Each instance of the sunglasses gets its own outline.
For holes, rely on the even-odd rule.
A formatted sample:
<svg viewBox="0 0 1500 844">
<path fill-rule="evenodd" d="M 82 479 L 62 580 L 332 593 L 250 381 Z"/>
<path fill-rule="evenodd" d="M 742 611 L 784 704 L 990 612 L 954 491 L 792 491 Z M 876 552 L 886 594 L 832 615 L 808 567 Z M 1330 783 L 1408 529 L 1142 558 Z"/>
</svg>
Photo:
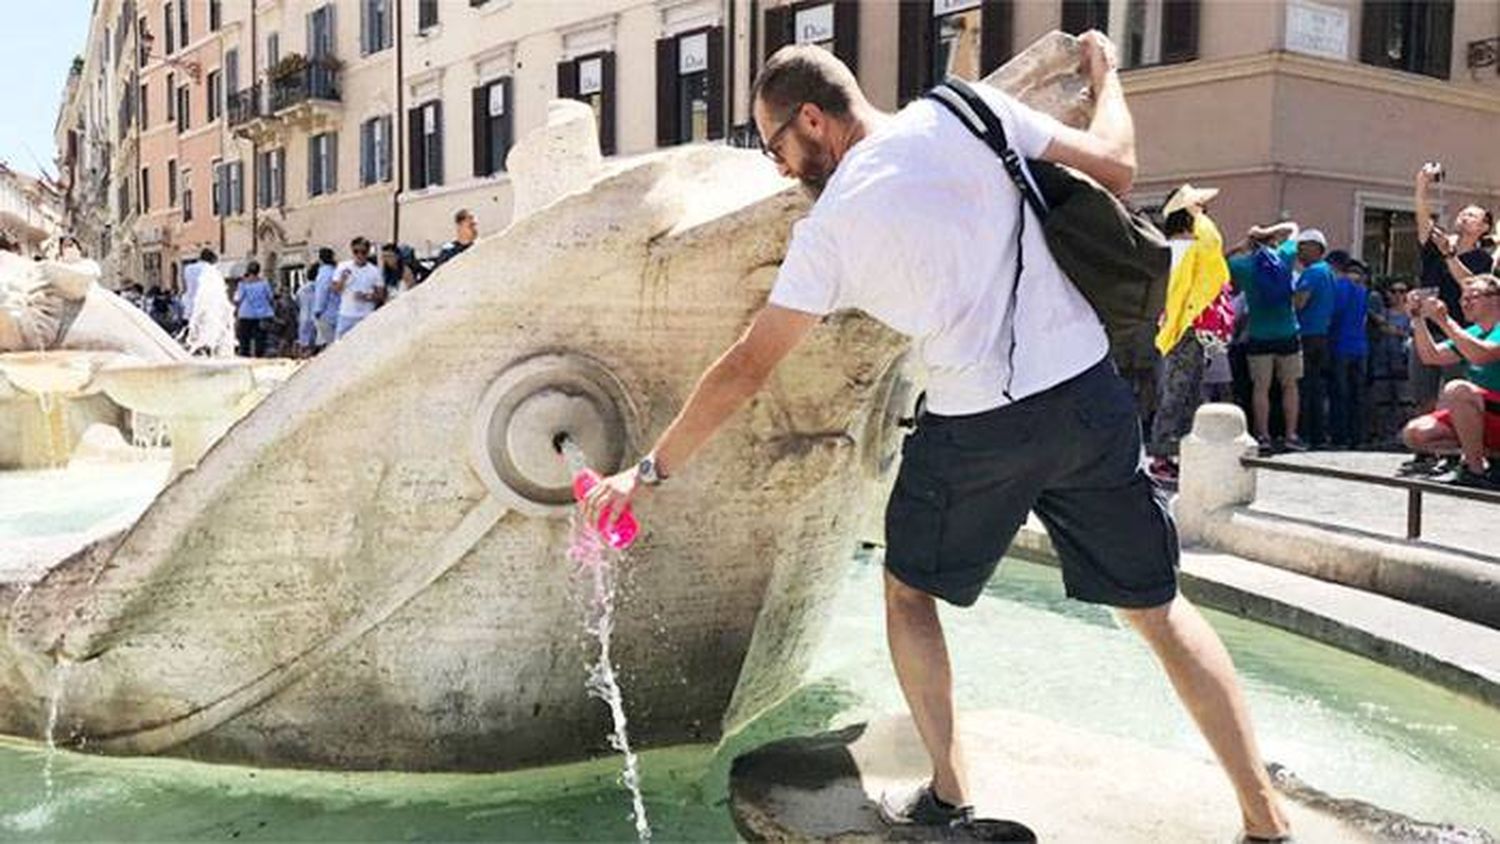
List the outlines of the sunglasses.
<svg viewBox="0 0 1500 844">
<path fill-rule="evenodd" d="M 781 136 L 786 133 L 799 117 L 801 109 L 807 103 L 801 102 L 793 109 L 790 116 L 773 132 L 769 138 L 762 142 L 761 151 L 768 159 L 779 165 L 785 163 L 778 149 Z"/>
</svg>

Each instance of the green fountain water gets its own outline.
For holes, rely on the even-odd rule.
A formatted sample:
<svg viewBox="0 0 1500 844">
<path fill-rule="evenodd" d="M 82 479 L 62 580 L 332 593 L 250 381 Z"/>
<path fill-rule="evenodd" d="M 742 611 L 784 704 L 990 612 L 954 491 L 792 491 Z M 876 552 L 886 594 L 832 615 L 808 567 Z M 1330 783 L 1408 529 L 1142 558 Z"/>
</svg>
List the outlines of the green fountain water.
<svg viewBox="0 0 1500 844">
<path fill-rule="evenodd" d="M 0 739 L 0 840 L 628 840 L 636 838 L 629 797 L 621 785 L 619 756 L 603 755 L 597 762 L 493 775 L 348 774 L 216 766 L 163 758 L 106 758 L 67 752 L 52 755 L 50 800 L 44 777 L 50 753 L 39 743 Z M 1426 820 L 1443 820 L 1500 830 L 1500 711 L 1361 658 L 1264 626 L 1210 611 L 1244 676 L 1266 754 L 1326 792 L 1370 801 Z M 1018 709 L 1079 727 L 1207 755 L 1144 646 L 1104 610 L 1065 600 L 1055 570 L 1012 560 L 973 609 L 947 612 L 962 706 Z M 815 731 L 902 707 L 883 644 L 878 561 L 858 560 L 829 611 L 833 621 L 801 691 L 722 746 L 660 749 L 641 753 L 642 790 L 656 840 L 730 840 L 736 836 L 725 805 L 728 764 L 737 752 L 772 738 Z M 39 500 L 38 477 L 0 476 L 0 548 L 27 532 L 14 510 Z M 131 496 L 94 493 L 74 515 L 71 531 L 103 516 L 103 499 L 131 504 Z M 38 492 L 23 506 L 13 493 L 22 481 Z M 620 682 L 629 693 L 631 667 L 620 665 Z M 604 736 L 579 738 L 603 748 Z"/>
</svg>

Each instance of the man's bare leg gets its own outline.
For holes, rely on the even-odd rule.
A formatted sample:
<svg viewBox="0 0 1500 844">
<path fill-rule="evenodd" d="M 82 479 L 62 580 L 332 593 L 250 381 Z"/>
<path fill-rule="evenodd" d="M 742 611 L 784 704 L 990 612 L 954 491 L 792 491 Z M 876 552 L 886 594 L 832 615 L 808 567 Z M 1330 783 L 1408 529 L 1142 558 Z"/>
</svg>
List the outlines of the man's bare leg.
<svg viewBox="0 0 1500 844">
<path fill-rule="evenodd" d="M 1300 394 L 1298 384 L 1295 379 L 1290 379 L 1282 384 L 1282 402 L 1283 420 L 1285 429 L 1284 436 L 1289 439 L 1299 436 L 1298 430 L 1300 407 Z"/>
<path fill-rule="evenodd" d="M 968 801 L 967 781 L 956 723 L 956 712 L 953 701 L 951 668 L 945 640 L 934 597 L 901 582 L 886 571 L 884 579 L 888 644 L 898 679 L 918 731 L 933 763 L 933 789 L 939 800 L 955 805 L 966 805 Z"/>
<path fill-rule="evenodd" d="M 1478 387 L 1467 381 L 1455 380 L 1445 385 L 1438 407 L 1448 409 L 1464 463 L 1472 472 L 1483 473 L 1486 467 L 1484 437 L 1484 398 Z"/>
<path fill-rule="evenodd" d="M 1245 831 L 1253 836 L 1274 837 L 1287 834 L 1290 826 L 1280 808 L 1258 748 L 1248 710 L 1230 655 L 1217 635 L 1192 604 L 1180 596 L 1164 606 L 1142 610 L 1120 610 L 1121 615 L 1140 633 L 1155 653 L 1180 698 L 1227 773 L 1241 805 Z"/>
<path fill-rule="evenodd" d="M 1459 440 L 1453 429 L 1438 422 L 1429 415 L 1413 418 L 1403 429 L 1401 436 L 1404 444 L 1414 452 L 1430 454 L 1455 454 L 1460 452 Z"/>
<path fill-rule="evenodd" d="M 1254 434 L 1257 439 L 1267 443 L 1270 439 L 1269 430 L 1270 398 L 1269 394 L 1271 387 L 1270 382 L 1252 382 L 1252 409 Z"/>
</svg>

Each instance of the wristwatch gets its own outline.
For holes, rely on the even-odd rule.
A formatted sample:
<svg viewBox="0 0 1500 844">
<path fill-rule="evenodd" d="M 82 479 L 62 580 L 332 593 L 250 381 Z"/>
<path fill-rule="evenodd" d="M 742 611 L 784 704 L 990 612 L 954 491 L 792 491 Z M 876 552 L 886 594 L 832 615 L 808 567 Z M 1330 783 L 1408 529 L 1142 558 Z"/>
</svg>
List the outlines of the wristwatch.
<svg viewBox="0 0 1500 844">
<path fill-rule="evenodd" d="M 648 454 L 640 460 L 637 466 L 637 480 L 648 486 L 656 486 L 666 479 L 666 475 L 660 472 L 656 458 L 654 454 Z"/>
</svg>

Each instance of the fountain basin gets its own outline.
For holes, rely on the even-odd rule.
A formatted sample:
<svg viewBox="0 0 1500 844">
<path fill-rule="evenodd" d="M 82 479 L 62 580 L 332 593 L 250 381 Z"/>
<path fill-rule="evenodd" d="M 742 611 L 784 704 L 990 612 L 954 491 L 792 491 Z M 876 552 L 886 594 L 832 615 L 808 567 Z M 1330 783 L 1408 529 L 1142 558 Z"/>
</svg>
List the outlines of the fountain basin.
<svg viewBox="0 0 1500 844">
<path fill-rule="evenodd" d="M 108 367 L 96 375 L 97 385 L 115 401 L 132 411 L 160 418 L 166 422 L 172 445 L 172 476 L 177 475 L 196 465 L 203 455 L 240 417 L 242 402 L 256 387 L 254 365 L 246 360 L 198 360 Z"/>
<path fill-rule="evenodd" d="M 123 415 L 118 407 L 101 395 L 93 379 L 99 368 L 128 357 L 119 353 L 106 351 L 50 350 L 52 351 L 0 353 L 0 469 L 57 467 L 66 464 L 84 431 L 93 425 L 102 424 L 118 428 L 123 422 Z"/>
<path fill-rule="evenodd" d="M 97 387 L 88 389 L 98 369 L 123 356 L 114 353 L 77 350 L 53 350 L 0 354 L 0 373 L 13 387 L 21 392 L 37 396 L 71 397 L 97 391 Z"/>
</svg>

